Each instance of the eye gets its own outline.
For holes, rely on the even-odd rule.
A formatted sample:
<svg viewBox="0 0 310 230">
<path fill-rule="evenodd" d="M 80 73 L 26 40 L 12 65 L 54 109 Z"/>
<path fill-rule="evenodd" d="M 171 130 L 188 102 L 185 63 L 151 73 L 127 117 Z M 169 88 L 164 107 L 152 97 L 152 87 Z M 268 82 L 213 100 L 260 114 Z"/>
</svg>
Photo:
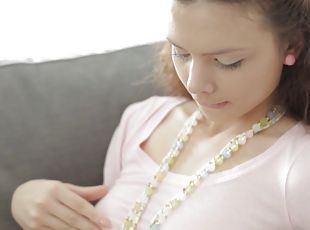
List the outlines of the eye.
<svg viewBox="0 0 310 230">
<path fill-rule="evenodd" d="M 186 53 L 182 54 L 174 52 L 175 53 L 170 54 L 176 58 L 180 59 L 181 61 L 185 61 L 189 59 L 191 55 Z"/>
<path fill-rule="evenodd" d="M 182 53 L 181 51 L 177 51 L 177 48 L 173 46 L 172 47 L 172 51 L 171 56 L 173 56 L 178 59 L 180 59 L 180 61 L 184 61 L 184 62 L 188 60 L 191 56 L 189 53 Z"/>
<path fill-rule="evenodd" d="M 238 68 L 241 67 L 242 61 L 244 60 L 240 60 L 234 63 L 230 64 L 225 64 L 221 63 L 218 59 L 215 59 L 216 63 L 219 68 L 230 70 L 233 70 Z"/>
</svg>

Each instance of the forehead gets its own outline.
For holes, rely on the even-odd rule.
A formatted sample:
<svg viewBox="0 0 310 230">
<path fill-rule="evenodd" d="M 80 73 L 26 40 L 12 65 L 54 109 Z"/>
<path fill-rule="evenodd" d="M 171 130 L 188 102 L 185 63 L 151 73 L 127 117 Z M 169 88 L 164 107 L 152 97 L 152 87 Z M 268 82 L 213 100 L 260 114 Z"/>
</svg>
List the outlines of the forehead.
<svg viewBox="0 0 310 230">
<path fill-rule="evenodd" d="M 241 6 L 224 3 L 219 3 L 203 1 L 199 1 L 195 3 L 184 5 L 175 1 L 173 1 L 171 9 L 170 20 L 169 24 L 168 37 L 177 44 L 189 50 L 201 50 L 201 47 L 206 47 L 210 45 L 210 50 L 222 44 L 228 46 L 235 46 L 236 44 L 245 45 L 258 41 L 268 32 L 263 25 L 263 17 L 257 11 L 253 10 L 249 11 L 245 6 Z"/>
</svg>

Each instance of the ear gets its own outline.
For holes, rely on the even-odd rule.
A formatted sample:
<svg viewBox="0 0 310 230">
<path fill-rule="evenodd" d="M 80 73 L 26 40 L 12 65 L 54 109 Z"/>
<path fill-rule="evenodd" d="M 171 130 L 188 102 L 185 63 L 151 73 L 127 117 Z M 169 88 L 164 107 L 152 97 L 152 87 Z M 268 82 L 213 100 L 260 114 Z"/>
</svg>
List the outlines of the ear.
<svg viewBox="0 0 310 230">
<path fill-rule="evenodd" d="M 297 60 L 299 56 L 303 49 L 304 49 L 305 45 L 305 38 L 303 33 L 301 32 L 297 33 L 299 34 L 294 34 L 294 35 L 290 40 L 286 42 L 286 47 L 284 55 L 285 57 L 288 55 L 294 55 Z"/>
</svg>

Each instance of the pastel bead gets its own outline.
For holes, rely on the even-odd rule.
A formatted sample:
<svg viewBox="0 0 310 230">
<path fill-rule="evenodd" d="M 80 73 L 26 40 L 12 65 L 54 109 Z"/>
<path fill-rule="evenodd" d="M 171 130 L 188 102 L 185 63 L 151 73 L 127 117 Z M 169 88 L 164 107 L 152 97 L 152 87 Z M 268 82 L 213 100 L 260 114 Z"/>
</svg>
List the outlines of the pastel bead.
<svg viewBox="0 0 310 230">
<path fill-rule="evenodd" d="M 141 210 L 142 212 L 143 206 L 141 202 L 136 202 L 133 209 L 135 212 L 136 213 L 140 212 Z"/>
<path fill-rule="evenodd" d="M 260 125 L 261 127 L 265 127 L 269 125 L 269 121 L 268 118 L 264 117 L 266 118 L 262 118 L 260 121 Z"/>
<path fill-rule="evenodd" d="M 246 132 L 247 139 L 248 138 L 252 138 L 254 134 L 253 130 L 250 130 Z"/>
<path fill-rule="evenodd" d="M 165 176 L 166 173 L 163 171 L 158 171 L 154 177 L 154 179 L 158 181 L 162 181 Z"/>
<path fill-rule="evenodd" d="M 132 220 L 128 218 L 125 220 L 124 226 L 123 224 L 123 229 L 126 230 L 132 230 L 134 228 L 134 224 Z"/>
<path fill-rule="evenodd" d="M 189 138 L 188 135 L 184 135 L 183 138 L 184 143 L 185 142 L 188 141 Z"/>
<path fill-rule="evenodd" d="M 231 156 L 231 150 L 229 148 L 225 148 L 221 153 L 224 157 L 226 159 L 230 158 Z"/>
<path fill-rule="evenodd" d="M 255 133 L 259 132 L 261 129 L 260 124 L 254 124 L 252 127 L 252 128 L 254 132 Z"/>
<path fill-rule="evenodd" d="M 238 144 L 234 143 L 233 143 L 230 147 L 233 152 L 239 151 L 237 150 L 239 149 Z"/>
<path fill-rule="evenodd" d="M 171 157 L 168 161 L 168 166 L 170 167 L 174 164 L 176 157 Z"/>
<path fill-rule="evenodd" d="M 210 160 L 208 163 L 208 171 L 210 172 L 214 172 L 215 170 L 215 164 L 214 160 Z"/>
<path fill-rule="evenodd" d="M 239 137 L 238 140 L 238 144 L 243 145 L 245 144 L 247 139 L 245 135 L 243 135 Z"/>
<path fill-rule="evenodd" d="M 224 157 L 221 155 L 219 155 L 215 157 L 215 164 L 218 166 L 222 165 L 224 161 Z"/>
<path fill-rule="evenodd" d="M 149 196 L 153 195 L 154 191 L 154 189 L 151 185 L 150 183 L 146 188 L 145 191 L 148 196 Z"/>
</svg>

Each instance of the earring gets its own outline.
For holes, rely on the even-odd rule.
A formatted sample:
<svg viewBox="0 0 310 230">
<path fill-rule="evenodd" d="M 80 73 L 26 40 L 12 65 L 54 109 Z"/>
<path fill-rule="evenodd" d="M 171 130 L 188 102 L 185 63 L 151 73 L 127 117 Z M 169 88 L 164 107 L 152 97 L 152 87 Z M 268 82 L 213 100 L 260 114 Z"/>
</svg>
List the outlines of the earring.
<svg viewBox="0 0 310 230">
<path fill-rule="evenodd" d="M 296 60 L 295 56 L 292 54 L 288 54 L 285 59 L 285 64 L 289 66 L 291 66 L 295 64 Z"/>
</svg>

